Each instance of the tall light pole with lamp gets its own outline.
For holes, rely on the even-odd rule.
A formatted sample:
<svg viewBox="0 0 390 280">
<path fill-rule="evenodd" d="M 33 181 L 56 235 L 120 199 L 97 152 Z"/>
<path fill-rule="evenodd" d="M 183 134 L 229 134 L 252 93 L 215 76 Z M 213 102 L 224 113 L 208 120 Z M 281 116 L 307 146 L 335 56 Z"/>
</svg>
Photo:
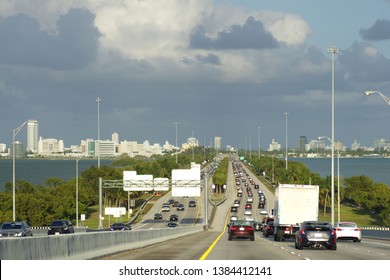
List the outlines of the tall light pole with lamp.
<svg viewBox="0 0 390 280">
<path fill-rule="evenodd" d="M 331 209 L 331 222 L 333 226 L 334 224 L 334 144 L 333 146 L 334 140 L 334 55 L 339 53 L 339 50 L 335 47 L 333 46 L 327 50 L 327 53 L 331 53 L 332 57 L 332 109 L 332 125 L 331 123 L 332 129 L 332 133 L 331 138 L 332 142 L 331 157 Z"/>
<path fill-rule="evenodd" d="M 260 126 L 256 127 L 258 128 L 258 159 L 260 160 L 261 155 L 259 154 L 261 154 L 260 141 L 260 128 L 261 130 Z"/>
<path fill-rule="evenodd" d="M 79 186 L 79 167 L 78 163 L 80 159 L 80 158 L 78 155 L 76 158 L 76 227 L 78 227 L 79 215 L 79 196 L 78 192 Z"/>
<path fill-rule="evenodd" d="M 341 148 L 337 147 L 337 166 L 338 188 L 337 192 L 338 204 L 338 222 L 340 222 L 340 218 L 341 213 L 340 208 L 340 149 Z M 331 143 L 332 147 L 333 146 L 337 143 L 332 142 L 332 141 L 329 137 L 325 136 L 322 136 L 317 139 L 321 140 L 324 139 L 328 139 Z"/>
<path fill-rule="evenodd" d="M 15 198 L 16 194 L 16 185 L 15 180 L 16 182 L 15 175 L 15 138 L 18 132 L 26 125 L 28 121 L 25 121 L 25 122 L 15 129 L 13 131 L 13 140 L 12 144 L 13 148 L 12 147 L 13 159 L 13 221 L 17 220 L 16 219 L 16 202 Z"/>
</svg>

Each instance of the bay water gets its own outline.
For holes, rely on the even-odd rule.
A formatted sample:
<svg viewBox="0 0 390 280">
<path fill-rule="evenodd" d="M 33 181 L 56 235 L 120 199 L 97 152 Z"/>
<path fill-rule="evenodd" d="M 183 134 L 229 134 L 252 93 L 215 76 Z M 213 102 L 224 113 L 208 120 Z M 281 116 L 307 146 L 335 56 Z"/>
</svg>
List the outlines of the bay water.
<svg viewBox="0 0 390 280">
<path fill-rule="evenodd" d="M 98 166 L 98 163 L 97 159 L 80 159 L 78 162 L 78 168 L 76 166 L 76 159 L 55 159 L 51 160 L 47 159 L 15 159 L 15 179 L 29 182 L 35 185 L 44 185 L 47 178 L 59 178 L 66 181 L 76 177 L 76 169 L 78 169 L 78 175 L 79 174 L 92 166 Z M 4 191 L 6 182 L 12 182 L 13 178 L 13 163 L 12 159 L 2 159 L 0 162 L 0 191 Z M 106 165 L 111 166 L 112 160 L 105 160 L 100 159 L 100 165 Z"/>
<path fill-rule="evenodd" d="M 17 159 L 15 162 L 15 176 L 16 180 L 23 180 L 31 183 L 35 185 L 45 185 L 45 180 L 49 178 L 60 178 L 64 180 L 69 180 L 76 177 L 76 160 L 68 159 L 51 160 L 45 159 Z M 377 182 L 386 184 L 390 186 L 390 158 L 339 158 L 340 168 L 340 177 L 345 178 L 356 176 L 365 175 Z M 331 176 L 331 158 L 289 158 L 288 161 L 298 161 L 304 163 L 312 172 L 316 172 L 322 177 Z M 0 162 L 0 191 L 3 191 L 6 183 L 12 181 L 13 174 L 12 167 L 12 159 L 2 159 Z M 78 168 L 79 174 L 92 166 L 97 166 L 97 159 L 80 159 L 78 163 Z M 112 160 L 101 160 L 99 164 L 111 166 Z M 337 167 L 338 159 L 335 158 L 334 166 L 335 168 L 335 177 L 337 177 Z"/>
</svg>

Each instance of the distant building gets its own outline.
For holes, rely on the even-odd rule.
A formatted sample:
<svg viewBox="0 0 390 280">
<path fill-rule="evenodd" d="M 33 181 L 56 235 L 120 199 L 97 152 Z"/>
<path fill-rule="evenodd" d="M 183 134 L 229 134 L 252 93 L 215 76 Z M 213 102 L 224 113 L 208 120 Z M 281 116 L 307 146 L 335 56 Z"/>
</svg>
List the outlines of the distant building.
<svg viewBox="0 0 390 280">
<path fill-rule="evenodd" d="M 27 151 L 35 153 L 37 153 L 38 149 L 38 142 L 39 134 L 38 121 L 36 120 L 28 120 L 27 125 Z"/>
<path fill-rule="evenodd" d="M 7 149 L 6 144 L 0 143 L 0 153 L 6 153 Z"/>
<path fill-rule="evenodd" d="M 273 138 L 272 141 L 269 145 L 269 147 L 268 151 L 280 151 L 281 149 L 281 143 L 280 145 L 277 141 L 276 142 Z"/>
<path fill-rule="evenodd" d="M 307 136 L 299 136 L 298 150 L 301 151 L 305 151 L 306 149 L 306 145 L 308 142 L 307 138 L 305 137 Z"/>
<path fill-rule="evenodd" d="M 352 142 L 351 149 L 353 151 L 357 151 L 355 150 L 361 149 L 361 147 L 360 143 L 357 143 L 355 139 L 353 144 Z"/>
<path fill-rule="evenodd" d="M 183 150 L 192 149 L 193 147 L 197 147 L 199 146 L 198 141 L 199 140 L 193 137 L 189 137 L 188 139 L 187 137 L 187 142 L 182 144 L 182 148 Z"/>
<path fill-rule="evenodd" d="M 63 154 L 64 152 L 64 144 L 63 140 L 59 140 L 51 138 L 45 139 L 44 139 L 41 137 L 40 137 L 38 142 L 38 146 L 37 153 L 41 155 L 59 154 Z"/>
<path fill-rule="evenodd" d="M 24 145 L 20 142 L 19 141 L 15 141 L 13 145 L 12 144 L 12 149 L 14 146 L 15 150 L 16 151 L 13 151 L 11 148 L 11 154 L 13 157 L 13 153 L 15 152 L 15 158 L 22 158 L 26 157 L 26 153 Z"/>
<path fill-rule="evenodd" d="M 217 135 L 214 139 L 214 148 L 217 150 L 221 150 L 222 144 L 222 137 L 218 136 Z"/>
</svg>

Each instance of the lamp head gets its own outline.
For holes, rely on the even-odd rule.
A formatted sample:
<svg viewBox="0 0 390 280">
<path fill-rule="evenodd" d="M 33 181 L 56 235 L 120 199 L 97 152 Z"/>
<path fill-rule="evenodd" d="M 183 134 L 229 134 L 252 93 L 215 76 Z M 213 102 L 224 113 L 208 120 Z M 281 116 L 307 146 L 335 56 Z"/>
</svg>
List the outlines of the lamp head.
<svg viewBox="0 0 390 280">
<path fill-rule="evenodd" d="M 365 91 L 365 95 L 368 96 L 374 94 L 372 93 L 376 93 L 376 91 Z"/>
</svg>

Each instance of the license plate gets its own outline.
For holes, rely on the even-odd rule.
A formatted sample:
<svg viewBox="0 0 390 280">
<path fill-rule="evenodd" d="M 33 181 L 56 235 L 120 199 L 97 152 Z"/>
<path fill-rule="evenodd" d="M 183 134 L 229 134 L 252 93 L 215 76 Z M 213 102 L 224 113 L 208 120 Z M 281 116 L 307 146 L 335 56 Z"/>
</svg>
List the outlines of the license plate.
<svg viewBox="0 0 390 280">
<path fill-rule="evenodd" d="M 240 227 L 239 230 L 241 230 L 241 231 L 246 229 L 244 227 Z"/>
<path fill-rule="evenodd" d="M 322 234 L 320 233 L 315 233 L 315 237 L 322 237 Z"/>
</svg>

